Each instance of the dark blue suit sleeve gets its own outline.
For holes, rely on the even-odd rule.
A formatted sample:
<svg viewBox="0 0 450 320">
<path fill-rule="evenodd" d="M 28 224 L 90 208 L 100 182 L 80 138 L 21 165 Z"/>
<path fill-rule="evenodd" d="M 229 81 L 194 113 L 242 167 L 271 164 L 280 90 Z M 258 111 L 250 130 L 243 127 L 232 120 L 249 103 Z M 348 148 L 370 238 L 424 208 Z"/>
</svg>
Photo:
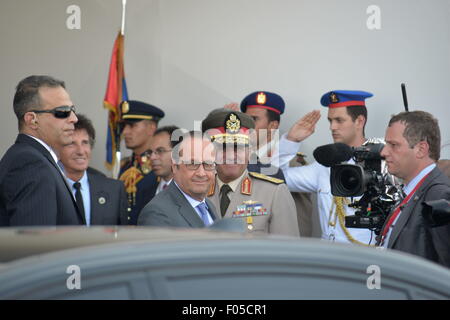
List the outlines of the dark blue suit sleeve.
<svg viewBox="0 0 450 320">
<path fill-rule="evenodd" d="M 56 197 L 56 186 L 54 182 L 54 173 L 49 168 L 48 164 L 40 159 L 31 158 L 23 159 L 17 164 L 11 168 L 10 172 L 6 175 L 4 183 L 6 194 L 9 200 L 7 209 L 10 219 L 10 226 L 29 225 L 55 225 L 57 221 L 57 212 L 56 201 L 51 197 Z"/>
<path fill-rule="evenodd" d="M 119 224 L 122 225 L 128 225 L 128 201 L 127 196 L 124 185 L 121 180 L 120 182 L 119 193 L 120 200 L 119 202 L 120 218 Z"/>
<path fill-rule="evenodd" d="M 450 224 L 446 225 L 432 228 L 430 228 L 431 239 L 440 263 L 450 267 Z M 428 190 L 425 201 L 438 200 L 444 199 L 450 201 L 450 188 L 445 185 L 438 185 L 433 186 Z"/>
</svg>

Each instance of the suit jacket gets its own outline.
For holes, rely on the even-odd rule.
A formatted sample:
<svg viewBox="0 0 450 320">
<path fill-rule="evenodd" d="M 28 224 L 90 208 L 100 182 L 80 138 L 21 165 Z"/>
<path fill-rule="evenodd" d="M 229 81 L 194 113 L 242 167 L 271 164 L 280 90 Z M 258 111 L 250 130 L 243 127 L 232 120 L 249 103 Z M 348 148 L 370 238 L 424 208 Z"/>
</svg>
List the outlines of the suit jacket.
<svg viewBox="0 0 450 320">
<path fill-rule="evenodd" d="M 427 224 L 422 215 L 425 201 L 444 199 L 450 200 L 450 179 L 446 176 L 436 167 L 430 173 L 423 183 L 402 210 L 392 231 L 387 247 L 403 251 L 423 257 L 448 267 L 450 267 L 450 225 L 448 224 L 443 226 L 432 228 Z"/>
<path fill-rule="evenodd" d="M 85 219 L 79 212 L 74 198 L 64 176 L 47 149 L 34 139 L 24 134 L 19 134 L 14 145 L 9 148 L 0 162 L 0 226 L 50 225 L 76 225 L 85 224 Z"/>
<path fill-rule="evenodd" d="M 198 214 L 178 188 L 175 183 L 172 182 L 167 189 L 157 194 L 143 209 L 139 215 L 138 221 L 138 225 L 166 226 L 192 228 L 201 228 L 206 227 Z M 215 206 L 206 198 L 206 202 L 213 220 L 216 220 L 217 216 Z"/>
<path fill-rule="evenodd" d="M 127 212 L 128 206 L 128 201 L 123 182 L 109 178 L 102 174 L 93 170 L 92 168 L 88 168 L 87 172 L 90 191 L 91 213 L 91 225 L 128 225 L 128 216 Z"/>
</svg>

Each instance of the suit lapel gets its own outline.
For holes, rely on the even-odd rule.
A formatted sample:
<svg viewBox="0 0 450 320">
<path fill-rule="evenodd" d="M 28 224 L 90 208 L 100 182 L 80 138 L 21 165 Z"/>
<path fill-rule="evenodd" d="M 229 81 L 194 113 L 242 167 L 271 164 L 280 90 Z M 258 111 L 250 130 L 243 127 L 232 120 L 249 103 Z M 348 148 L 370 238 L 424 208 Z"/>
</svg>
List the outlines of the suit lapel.
<svg viewBox="0 0 450 320">
<path fill-rule="evenodd" d="M 171 183 L 166 191 L 170 192 L 175 204 L 178 206 L 178 213 L 187 221 L 190 226 L 195 227 L 205 227 L 203 222 L 195 210 L 188 201 L 178 188 L 175 183 Z"/>
<path fill-rule="evenodd" d="M 61 169 L 54 160 L 52 156 L 48 150 L 40 143 L 34 139 L 30 137 L 25 134 L 19 134 L 16 140 L 16 143 L 22 143 L 29 144 L 40 152 L 50 163 L 57 171 L 68 191 L 73 204 L 78 215 L 84 225 L 86 224 L 85 216 L 82 216 L 72 192 L 71 188 L 68 183 Z"/>
<path fill-rule="evenodd" d="M 91 218 L 91 225 L 101 225 L 103 221 L 102 220 L 102 214 L 99 213 L 102 209 L 98 202 L 97 191 L 98 193 L 99 187 L 97 181 L 88 171 L 88 180 L 90 192 L 90 198 L 91 208 L 90 212 Z"/>
<path fill-rule="evenodd" d="M 431 183 L 435 178 L 438 173 L 436 166 L 430 173 L 423 183 L 411 198 L 405 206 L 401 212 L 398 218 L 395 226 L 392 230 L 392 233 L 389 239 L 388 248 L 392 248 L 401 232 L 411 217 L 413 212 L 415 212 L 417 207 L 421 201 L 420 201 L 423 197 L 425 192 L 428 188 Z"/>
<path fill-rule="evenodd" d="M 206 198 L 205 201 L 208 207 L 209 211 L 210 214 L 214 222 L 215 221 L 216 221 L 218 217 L 217 210 L 216 212 L 216 207 L 214 205 L 210 200 Z"/>
</svg>

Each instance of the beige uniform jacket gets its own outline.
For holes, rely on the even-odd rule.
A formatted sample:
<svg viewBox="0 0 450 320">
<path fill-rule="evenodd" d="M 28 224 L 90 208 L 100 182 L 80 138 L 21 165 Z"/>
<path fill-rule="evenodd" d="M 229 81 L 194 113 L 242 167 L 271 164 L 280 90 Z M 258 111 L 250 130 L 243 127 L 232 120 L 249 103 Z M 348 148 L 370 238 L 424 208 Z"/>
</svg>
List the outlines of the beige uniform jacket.
<svg viewBox="0 0 450 320">
<path fill-rule="evenodd" d="M 230 202 L 224 218 L 245 219 L 249 232 L 259 232 L 295 236 L 299 236 L 299 232 L 296 209 L 294 201 L 286 185 L 282 180 L 255 173 L 247 173 L 242 178 L 234 193 L 232 190 L 228 195 Z M 216 183 L 211 189 L 208 198 L 218 209 L 220 218 L 220 202 L 218 182 L 216 177 Z M 254 206 L 253 214 L 257 211 L 256 215 L 248 216 L 242 215 L 242 210 Z"/>
</svg>

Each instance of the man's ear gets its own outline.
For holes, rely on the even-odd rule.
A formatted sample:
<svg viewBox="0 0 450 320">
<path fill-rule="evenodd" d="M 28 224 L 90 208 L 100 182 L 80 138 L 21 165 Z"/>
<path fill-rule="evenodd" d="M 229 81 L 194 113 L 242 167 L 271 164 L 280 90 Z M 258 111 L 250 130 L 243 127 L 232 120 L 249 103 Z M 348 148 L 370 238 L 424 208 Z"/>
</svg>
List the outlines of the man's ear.
<svg viewBox="0 0 450 320">
<path fill-rule="evenodd" d="M 157 126 L 156 122 L 152 121 L 148 121 L 148 127 L 147 127 L 149 135 L 152 136 L 153 136 L 156 130 L 157 130 Z"/>
<path fill-rule="evenodd" d="M 420 159 L 422 159 L 428 156 L 429 156 L 429 144 L 425 141 L 421 141 L 416 144 L 417 151 L 417 157 Z"/>
<path fill-rule="evenodd" d="M 358 116 L 355 120 L 357 127 L 362 129 L 362 127 L 363 129 L 366 121 L 366 118 L 362 115 L 358 115 Z"/>
<path fill-rule="evenodd" d="M 270 121 L 268 125 L 268 128 L 269 130 L 274 129 L 278 129 L 279 127 L 279 121 L 273 120 L 275 121 Z"/>
<path fill-rule="evenodd" d="M 26 112 L 24 116 L 24 121 L 26 126 L 29 127 L 36 128 L 36 126 L 38 122 L 36 114 L 32 112 Z"/>
</svg>

